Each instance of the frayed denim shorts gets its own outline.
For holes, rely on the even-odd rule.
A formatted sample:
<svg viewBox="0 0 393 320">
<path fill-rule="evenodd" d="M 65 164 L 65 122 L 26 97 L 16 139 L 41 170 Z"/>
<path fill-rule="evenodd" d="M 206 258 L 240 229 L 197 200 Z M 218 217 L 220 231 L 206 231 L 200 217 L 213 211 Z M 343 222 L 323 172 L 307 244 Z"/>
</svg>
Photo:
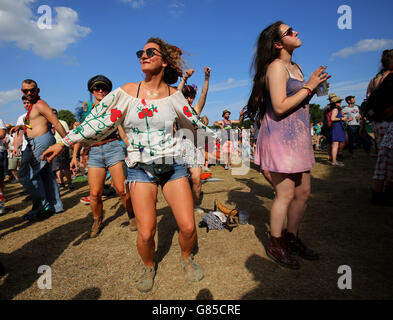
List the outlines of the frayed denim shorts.
<svg viewBox="0 0 393 320">
<path fill-rule="evenodd" d="M 147 173 L 137 165 L 133 167 L 127 167 L 127 184 L 132 183 L 138 182 L 147 183 L 155 183 L 160 185 L 164 185 L 167 182 L 175 180 L 184 177 L 188 177 L 186 165 L 175 162 L 174 165 L 174 171 L 168 173 L 159 177 L 154 176 L 149 173 Z"/>
<path fill-rule="evenodd" d="M 88 157 L 88 166 L 89 168 L 93 167 L 98 168 L 108 168 L 116 164 L 125 160 L 125 156 L 124 149 L 122 145 L 118 139 L 113 141 L 109 142 L 99 146 L 95 146 L 90 149 Z"/>
</svg>

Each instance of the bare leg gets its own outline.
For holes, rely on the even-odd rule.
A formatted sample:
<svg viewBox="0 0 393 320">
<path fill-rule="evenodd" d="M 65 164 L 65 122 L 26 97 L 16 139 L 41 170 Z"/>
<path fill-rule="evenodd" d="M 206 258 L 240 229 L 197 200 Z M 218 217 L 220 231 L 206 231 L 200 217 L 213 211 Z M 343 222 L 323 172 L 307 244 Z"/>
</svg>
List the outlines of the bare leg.
<svg viewBox="0 0 393 320">
<path fill-rule="evenodd" d="M 90 205 L 94 219 L 95 218 L 101 217 L 103 209 L 102 197 L 104 182 L 105 182 L 106 168 L 99 168 L 89 167 L 88 170 L 88 179 L 90 190 Z"/>
<path fill-rule="evenodd" d="M 303 173 L 296 175 L 296 179 L 300 181 L 295 181 L 295 191 L 294 198 L 290 204 L 288 211 L 288 222 L 287 226 L 288 232 L 292 233 L 296 235 L 301 221 L 304 215 L 307 205 L 307 201 L 309 197 L 311 188 L 311 184 L 310 173 Z"/>
<path fill-rule="evenodd" d="M 274 172 L 270 172 L 272 180 L 273 185 L 276 193 L 271 210 L 270 215 L 270 221 L 271 235 L 274 237 L 281 237 L 282 231 L 284 224 L 288 211 L 290 204 L 294 198 L 295 194 L 295 182 L 291 179 L 289 174 L 278 173 Z"/>
<path fill-rule="evenodd" d="M 126 209 L 128 216 L 130 219 L 134 217 L 131 201 L 129 193 L 125 192 L 124 187 L 124 183 L 125 179 L 123 171 L 123 163 L 119 162 L 108 169 L 112 177 L 112 183 L 116 191 L 120 197 L 123 207 Z"/>
<path fill-rule="evenodd" d="M 337 156 L 339 144 L 339 142 L 332 142 L 332 162 L 335 163 L 336 163 Z"/>
<path fill-rule="evenodd" d="M 156 205 L 158 188 L 156 184 L 152 183 L 137 183 L 131 183 L 130 190 L 131 201 L 138 227 L 137 244 L 138 252 L 144 264 L 149 267 L 153 267 L 154 265 L 155 242 L 154 238 L 156 231 Z"/>
<path fill-rule="evenodd" d="M 202 184 L 201 181 L 202 168 L 200 167 L 196 167 L 194 168 L 189 168 L 190 174 L 191 174 L 192 188 L 192 193 L 194 202 L 194 206 L 198 205 L 199 203 L 200 196 Z"/>
<path fill-rule="evenodd" d="M 181 249 L 181 255 L 184 260 L 190 257 L 191 253 L 196 241 L 197 233 L 195 223 L 193 208 L 193 202 L 192 193 L 187 178 L 181 178 L 166 183 L 163 187 L 163 194 L 168 203 L 171 208 L 179 228 L 179 242 Z"/>
</svg>

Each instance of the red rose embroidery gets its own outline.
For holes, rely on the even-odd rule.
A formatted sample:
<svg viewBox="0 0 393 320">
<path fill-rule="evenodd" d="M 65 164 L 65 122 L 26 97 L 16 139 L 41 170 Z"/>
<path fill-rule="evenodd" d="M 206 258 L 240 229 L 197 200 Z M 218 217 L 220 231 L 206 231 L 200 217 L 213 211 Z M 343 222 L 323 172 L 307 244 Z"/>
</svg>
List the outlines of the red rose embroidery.
<svg viewBox="0 0 393 320">
<path fill-rule="evenodd" d="M 188 117 L 191 117 L 192 115 L 192 114 L 187 106 L 184 106 L 183 109 L 184 114 Z"/>
<path fill-rule="evenodd" d="M 140 119 L 142 119 L 146 117 L 146 116 L 148 117 L 152 117 L 153 115 L 153 111 L 148 109 L 149 108 L 145 108 L 141 110 L 143 111 L 138 113 L 140 114 L 138 114 Z"/>
<path fill-rule="evenodd" d="M 144 106 L 146 106 L 146 102 L 143 98 L 141 101 Z"/>
<path fill-rule="evenodd" d="M 116 108 L 115 108 L 111 110 L 111 116 L 110 118 L 112 122 L 114 122 L 119 118 L 123 115 L 122 114 L 121 111 Z"/>
</svg>

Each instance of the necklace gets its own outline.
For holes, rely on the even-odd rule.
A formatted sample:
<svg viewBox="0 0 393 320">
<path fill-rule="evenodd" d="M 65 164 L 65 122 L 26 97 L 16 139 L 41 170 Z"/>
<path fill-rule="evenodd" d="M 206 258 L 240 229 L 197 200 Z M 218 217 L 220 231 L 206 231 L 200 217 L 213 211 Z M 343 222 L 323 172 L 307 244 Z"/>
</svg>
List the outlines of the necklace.
<svg viewBox="0 0 393 320">
<path fill-rule="evenodd" d="M 148 96 L 152 98 L 154 98 L 158 96 L 158 92 L 152 92 L 149 90 L 148 89 L 146 93 L 147 95 Z"/>
</svg>

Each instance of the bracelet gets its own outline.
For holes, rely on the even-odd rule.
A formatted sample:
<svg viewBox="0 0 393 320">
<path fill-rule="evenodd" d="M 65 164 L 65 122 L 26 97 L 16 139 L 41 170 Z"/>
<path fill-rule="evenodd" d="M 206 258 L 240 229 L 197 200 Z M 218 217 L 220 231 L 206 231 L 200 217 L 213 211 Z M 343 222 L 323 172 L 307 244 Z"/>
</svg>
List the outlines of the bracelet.
<svg viewBox="0 0 393 320">
<path fill-rule="evenodd" d="M 303 89 L 306 89 L 308 91 L 308 95 L 312 95 L 312 90 L 309 88 L 305 86 L 303 86 Z"/>
<path fill-rule="evenodd" d="M 66 145 L 61 141 L 60 141 L 56 143 L 63 147 Z"/>
</svg>

